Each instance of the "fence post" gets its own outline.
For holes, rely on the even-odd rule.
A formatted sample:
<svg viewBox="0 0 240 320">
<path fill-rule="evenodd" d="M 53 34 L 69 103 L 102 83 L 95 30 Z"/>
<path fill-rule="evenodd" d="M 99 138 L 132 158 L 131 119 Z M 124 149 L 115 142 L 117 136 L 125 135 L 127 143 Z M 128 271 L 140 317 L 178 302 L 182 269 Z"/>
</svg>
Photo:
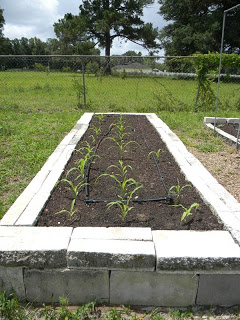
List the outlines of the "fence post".
<svg viewBox="0 0 240 320">
<path fill-rule="evenodd" d="M 84 106 L 86 106 L 86 94 L 85 79 L 85 64 L 84 57 L 82 57 L 82 74 L 83 90 Z"/>
</svg>

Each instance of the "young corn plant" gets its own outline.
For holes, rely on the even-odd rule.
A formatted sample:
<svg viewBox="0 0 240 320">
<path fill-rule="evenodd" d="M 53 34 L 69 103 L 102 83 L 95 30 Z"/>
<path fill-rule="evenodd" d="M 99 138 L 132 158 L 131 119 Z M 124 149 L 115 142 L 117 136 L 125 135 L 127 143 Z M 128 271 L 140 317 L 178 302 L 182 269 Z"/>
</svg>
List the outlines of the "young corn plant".
<svg viewBox="0 0 240 320">
<path fill-rule="evenodd" d="M 179 180 L 177 178 L 178 184 L 170 187 L 169 190 L 168 194 L 176 197 L 177 200 L 179 198 L 181 193 L 182 193 L 183 189 L 187 187 L 191 187 L 192 186 L 188 184 L 183 186 L 180 186 Z"/>
<path fill-rule="evenodd" d="M 107 210 L 109 210 L 112 206 L 116 205 L 118 206 L 120 210 L 120 214 L 118 214 L 120 218 L 124 221 L 129 211 L 133 209 L 135 207 L 131 207 L 130 204 L 131 199 L 132 201 L 133 195 L 136 191 L 142 187 L 141 185 L 135 187 L 132 191 L 128 193 L 128 197 L 126 200 L 119 196 L 117 196 L 121 199 L 115 201 L 109 202 L 107 205 Z"/>
<path fill-rule="evenodd" d="M 133 143 L 138 144 L 136 141 L 131 141 L 133 140 L 127 141 L 124 139 L 130 134 L 126 130 L 131 127 L 129 126 L 125 126 L 125 124 L 123 120 L 123 116 L 121 114 L 119 120 L 117 123 L 113 124 L 112 125 L 112 126 L 117 128 L 117 130 L 116 137 L 110 137 L 106 138 L 109 139 L 113 141 L 118 149 L 119 149 L 121 161 L 123 158 L 124 153 L 129 145 Z"/>
<path fill-rule="evenodd" d="M 198 203 L 194 203 L 188 208 L 187 208 L 181 204 L 176 205 L 172 205 L 172 206 L 177 207 L 182 207 L 184 211 L 181 217 L 181 222 L 182 222 L 188 218 L 186 217 L 192 216 L 190 215 L 194 215 L 193 214 L 192 210 L 195 209 L 194 213 L 196 213 L 197 209 L 199 208 L 199 204 Z"/>
<path fill-rule="evenodd" d="M 165 152 L 164 150 L 160 148 L 161 149 L 159 149 L 156 151 L 152 151 L 148 153 L 148 157 L 152 155 L 153 155 L 157 158 L 155 159 L 159 159 L 161 154 Z"/>
<path fill-rule="evenodd" d="M 110 202 L 107 205 L 107 210 L 111 208 L 113 205 L 117 205 L 120 208 L 121 212 L 119 215 L 123 221 L 124 221 L 128 212 L 134 208 L 130 206 L 130 203 L 135 193 L 141 188 L 142 188 L 142 185 L 132 178 L 128 176 L 128 170 L 129 168 L 132 172 L 132 167 L 129 165 L 124 165 L 123 161 L 119 159 L 119 165 L 112 165 L 107 168 L 107 170 L 112 169 L 116 169 L 117 173 L 104 173 L 99 176 L 96 181 L 100 178 L 105 176 L 110 178 L 114 180 L 116 183 L 118 187 L 119 191 L 118 200 Z"/>
<path fill-rule="evenodd" d="M 73 194 L 73 199 L 71 203 L 70 209 L 69 210 L 65 209 L 59 210 L 61 211 L 56 212 L 56 214 L 64 213 L 68 213 L 71 219 L 72 217 L 76 211 L 74 210 L 76 201 L 80 191 L 86 184 L 84 181 L 85 180 L 82 180 L 75 185 L 74 184 L 72 181 L 65 178 L 57 182 L 57 186 L 60 182 L 64 182 L 68 185 L 67 189 L 71 191 Z"/>
</svg>

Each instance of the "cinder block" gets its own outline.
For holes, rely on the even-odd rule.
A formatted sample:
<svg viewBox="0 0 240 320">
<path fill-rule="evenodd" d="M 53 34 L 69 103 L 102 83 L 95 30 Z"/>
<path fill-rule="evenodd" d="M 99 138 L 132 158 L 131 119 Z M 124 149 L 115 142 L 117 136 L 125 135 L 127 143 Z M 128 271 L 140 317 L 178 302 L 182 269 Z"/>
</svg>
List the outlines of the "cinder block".
<svg viewBox="0 0 240 320">
<path fill-rule="evenodd" d="M 215 117 L 204 117 L 204 123 L 213 123 L 213 125 L 215 121 Z M 216 124 L 223 124 L 227 122 L 227 118 L 216 118 Z"/>
<path fill-rule="evenodd" d="M 95 113 L 84 113 L 78 121 L 77 124 L 80 124 L 78 123 L 88 125 L 92 118 L 94 114 Z"/>
<path fill-rule="evenodd" d="M 151 228 L 140 228 L 118 227 L 111 227 L 107 228 L 103 227 L 77 227 L 79 228 L 74 228 L 74 230 L 71 238 L 74 239 L 88 239 L 111 240 L 125 240 L 146 241 L 152 241 L 152 235 Z"/>
<path fill-rule="evenodd" d="M 153 243 L 154 242 L 146 241 L 111 240 L 103 240 L 81 239 L 75 239 L 71 239 L 67 254 L 68 258 L 68 267 L 78 267 L 82 268 L 105 269 L 109 270 L 114 269 L 119 269 L 144 270 L 153 271 L 155 268 L 155 251 Z"/>
<path fill-rule="evenodd" d="M 76 146 L 76 145 L 82 137 L 83 135 L 86 131 L 88 127 L 88 125 L 81 124 L 80 128 L 78 130 L 72 138 L 70 142 L 68 143 L 71 144 Z M 80 125 L 79 123 L 78 126 Z"/>
<path fill-rule="evenodd" d="M 195 300 L 197 291 L 198 276 L 193 274 L 184 275 L 182 274 L 161 274 L 154 272 L 128 272 L 112 271 L 110 279 L 110 303 L 113 304 L 138 305 L 161 306 L 187 306 L 195 304 Z"/>
<path fill-rule="evenodd" d="M 51 227 L 47 228 L 41 227 L 1 227 L 4 228 L 11 228 L 10 232 L 10 236 L 4 236 L 0 237 L 0 265 L 12 267 L 21 266 L 26 266 L 38 268 L 53 268 L 66 267 L 67 265 L 66 253 L 72 231 L 72 228 L 64 227 L 57 228 Z M 14 237 L 12 234 L 16 229 L 16 234 Z"/>
<path fill-rule="evenodd" d="M 59 302 L 59 297 L 64 297 L 69 299 L 69 305 L 76 305 L 83 304 L 94 301 L 98 303 L 109 303 L 109 275 L 108 271 L 100 271 L 93 270 L 89 271 L 85 270 L 59 269 L 51 270 L 37 270 L 25 269 L 24 274 L 24 281 L 26 289 L 26 299 L 31 302 L 38 303 L 55 303 Z"/>
<path fill-rule="evenodd" d="M 23 279 L 23 269 L 18 267 L 14 268 L 8 267 L 9 268 L 1 267 L 0 268 L 0 288 L 1 290 L 5 290 L 7 295 L 11 293 L 15 293 L 20 301 L 25 301 L 26 297 L 25 296 L 25 289 Z"/>
<path fill-rule="evenodd" d="M 227 118 L 227 123 L 240 124 L 240 118 Z"/>
<path fill-rule="evenodd" d="M 153 231 L 153 238 L 156 250 L 157 260 L 157 271 L 173 271 L 186 270 L 190 271 L 207 270 L 239 270 L 240 264 L 240 247 L 235 243 L 228 231 L 159 231 Z"/>
<path fill-rule="evenodd" d="M 198 292 L 197 297 L 197 304 L 202 305 L 240 305 L 240 274 L 203 274 L 205 275 L 200 275 Z"/>
</svg>

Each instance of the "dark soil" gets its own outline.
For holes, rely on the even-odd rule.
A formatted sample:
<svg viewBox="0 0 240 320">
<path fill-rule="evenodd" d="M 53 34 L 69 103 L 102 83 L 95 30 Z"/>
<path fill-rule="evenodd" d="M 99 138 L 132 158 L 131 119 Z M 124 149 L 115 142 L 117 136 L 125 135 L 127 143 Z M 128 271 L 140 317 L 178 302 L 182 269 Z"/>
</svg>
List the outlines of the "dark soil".
<svg viewBox="0 0 240 320">
<path fill-rule="evenodd" d="M 60 182 L 53 192 L 42 213 L 38 222 L 38 226 L 71 226 L 76 227 L 80 226 L 103 227 L 149 227 L 153 229 L 171 230 L 222 230 L 223 228 L 209 208 L 201 199 L 194 187 L 188 186 L 184 188 L 178 199 L 174 198 L 172 203 L 168 200 L 151 202 L 131 203 L 134 208 L 128 213 L 123 222 L 119 216 L 120 210 L 116 205 L 106 211 L 106 203 L 98 203 L 86 204 L 84 190 L 78 197 L 75 207 L 75 212 L 71 219 L 68 213 L 55 214 L 60 210 L 65 209 L 69 210 L 73 197 L 72 193 L 64 182 Z M 168 196 L 166 190 L 179 183 L 181 187 L 190 183 L 185 179 L 174 159 L 161 139 L 155 128 L 151 125 L 145 116 L 129 116 L 123 116 L 129 135 L 124 137 L 129 141 L 134 141 L 138 143 L 130 143 L 123 157 L 124 164 L 132 166 L 133 172 L 128 168 L 129 175 L 144 186 L 134 195 L 134 199 L 157 199 Z M 118 200 L 119 191 L 112 178 L 104 176 L 95 181 L 99 175 L 105 172 L 117 174 L 116 168 L 106 169 L 111 165 L 118 165 L 121 157 L 117 147 L 112 140 L 105 137 L 99 145 L 95 162 L 91 165 L 89 179 L 89 199 L 106 200 Z M 181 217 L 184 210 L 180 207 L 175 207 L 171 204 L 181 204 L 188 209 L 195 202 L 200 205 L 198 210 L 184 222 L 181 222 Z M 101 126 L 102 130 L 101 136 L 107 132 L 110 125 L 120 120 L 118 115 L 105 115 Z M 158 162 L 161 173 L 166 185 L 165 189 L 152 156 L 148 156 L 150 150 L 156 151 L 162 149 Z M 66 172 L 76 165 L 75 161 L 81 157 L 80 152 L 74 152 L 61 178 L 66 177 Z M 89 128 L 76 148 L 77 149 L 84 145 L 85 140 L 92 143 L 90 136 L 95 132 Z M 108 137 L 116 137 L 118 129 L 114 125 Z M 74 170 L 68 177 L 76 184 L 78 180 L 75 180 L 77 174 Z M 90 124 L 90 128 L 94 125 L 98 127 L 98 119 L 95 115 Z"/>
<path fill-rule="evenodd" d="M 217 125 L 218 128 L 231 135 L 235 137 L 237 137 L 238 127 L 239 129 L 239 124 L 225 123 L 227 124 L 221 124 Z"/>
</svg>

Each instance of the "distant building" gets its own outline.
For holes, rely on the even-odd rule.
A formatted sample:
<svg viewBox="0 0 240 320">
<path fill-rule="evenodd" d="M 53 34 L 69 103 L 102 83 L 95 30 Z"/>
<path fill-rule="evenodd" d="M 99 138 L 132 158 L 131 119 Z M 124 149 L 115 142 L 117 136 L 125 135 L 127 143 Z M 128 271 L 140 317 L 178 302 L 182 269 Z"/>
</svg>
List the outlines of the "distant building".
<svg viewBox="0 0 240 320">
<path fill-rule="evenodd" d="M 121 74 L 125 69 L 126 74 L 138 74 L 143 73 L 147 74 L 152 73 L 152 68 L 149 67 L 137 62 L 133 63 L 130 63 L 126 65 L 117 65 L 111 68 L 113 74 Z"/>
</svg>

